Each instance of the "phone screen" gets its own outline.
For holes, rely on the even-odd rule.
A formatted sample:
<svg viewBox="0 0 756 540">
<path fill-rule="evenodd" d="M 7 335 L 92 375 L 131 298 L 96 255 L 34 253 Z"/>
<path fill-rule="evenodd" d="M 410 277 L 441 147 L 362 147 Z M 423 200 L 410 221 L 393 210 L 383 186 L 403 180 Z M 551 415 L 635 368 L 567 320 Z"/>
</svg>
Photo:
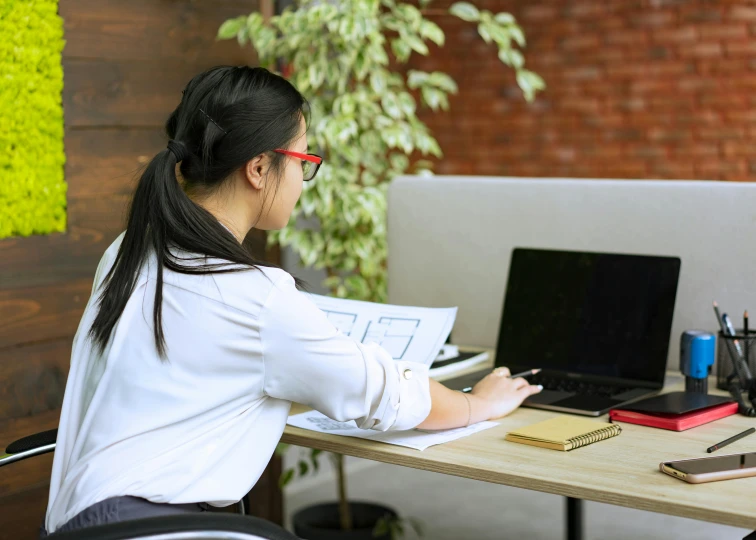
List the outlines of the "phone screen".
<svg viewBox="0 0 756 540">
<path fill-rule="evenodd" d="M 746 453 L 742 454 L 738 454 L 673 462 L 666 463 L 676 469 L 684 473 L 691 474 L 700 474 L 736 470 L 741 469 L 756 468 L 756 453 Z"/>
</svg>

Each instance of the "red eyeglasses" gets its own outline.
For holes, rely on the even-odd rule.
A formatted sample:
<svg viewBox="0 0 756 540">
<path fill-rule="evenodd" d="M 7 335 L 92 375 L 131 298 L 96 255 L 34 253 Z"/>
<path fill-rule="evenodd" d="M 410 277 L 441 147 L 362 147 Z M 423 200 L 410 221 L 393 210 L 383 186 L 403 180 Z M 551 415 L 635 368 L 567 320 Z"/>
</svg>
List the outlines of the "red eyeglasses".
<svg viewBox="0 0 756 540">
<path fill-rule="evenodd" d="M 273 151 L 302 160 L 303 178 L 304 181 L 308 181 L 313 179 L 323 161 L 323 158 L 314 154 L 305 154 L 282 149 L 276 149 Z"/>
</svg>

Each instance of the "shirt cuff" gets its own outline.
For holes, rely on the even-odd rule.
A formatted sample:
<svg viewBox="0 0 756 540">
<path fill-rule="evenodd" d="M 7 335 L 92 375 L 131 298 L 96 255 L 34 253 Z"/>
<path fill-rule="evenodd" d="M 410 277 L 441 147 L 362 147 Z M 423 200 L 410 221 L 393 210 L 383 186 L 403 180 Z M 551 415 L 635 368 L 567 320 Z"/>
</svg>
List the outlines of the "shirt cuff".
<svg viewBox="0 0 756 540">
<path fill-rule="evenodd" d="M 428 417 L 431 407 L 428 366 L 420 363 L 405 361 L 395 361 L 387 352 L 376 345 L 372 345 L 381 351 L 374 355 L 384 370 L 385 384 L 382 398 L 373 415 L 358 422 L 360 428 L 381 431 L 395 431 L 413 429 Z"/>
</svg>

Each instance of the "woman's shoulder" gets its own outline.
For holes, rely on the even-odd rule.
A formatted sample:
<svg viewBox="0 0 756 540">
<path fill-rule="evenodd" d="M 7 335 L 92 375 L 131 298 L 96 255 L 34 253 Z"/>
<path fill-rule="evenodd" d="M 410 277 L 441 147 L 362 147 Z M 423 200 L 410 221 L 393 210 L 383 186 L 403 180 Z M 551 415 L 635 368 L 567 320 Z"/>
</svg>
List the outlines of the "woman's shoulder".
<svg viewBox="0 0 756 540">
<path fill-rule="evenodd" d="M 272 292 L 276 289 L 294 287 L 294 280 L 290 274 L 284 270 L 276 267 L 259 266 L 238 271 L 207 274 L 203 276 L 190 276 L 198 279 L 192 280 L 195 292 L 219 301 L 226 305 L 254 316 L 259 314 Z"/>
</svg>

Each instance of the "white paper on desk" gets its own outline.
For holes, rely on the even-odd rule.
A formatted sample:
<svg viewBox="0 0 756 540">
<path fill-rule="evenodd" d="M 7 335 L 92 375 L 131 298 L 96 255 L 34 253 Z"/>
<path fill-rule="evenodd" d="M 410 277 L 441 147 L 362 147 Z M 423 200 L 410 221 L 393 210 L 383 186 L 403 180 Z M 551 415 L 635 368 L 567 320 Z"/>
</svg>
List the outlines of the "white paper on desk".
<svg viewBox="0 0 756 540">
<path fill-rule="evenodd" d="M 390 431 L 384 432 L 358 429 L 354 421 L 344 422 L 335 421 L 316 411 L 309 411 L 296 415 L 290 416 L 288 420 L 289 425 L 322 433 L 367 439 L 416 449 L 421 451 L 431 446 L 445 443 L 494 427 L 498 423 L 485 421 L 462 428 L 439 431 L 425 431 L 416 429 L 404 431 Z"/>
<path fill-rule="evenodd" d="M 404 360 L 422 363 L 429 366 L 438 355 L 450 333 L 456 317 L 457 308 L 429 308 L 393 305 L 343 299 L 311 294 L 310 296 L 318 307 L 325 312 L 331 322 L 344 334 L 362 343 L 374 342 L 384 348 L 396 360 Z"/>
</svg>

